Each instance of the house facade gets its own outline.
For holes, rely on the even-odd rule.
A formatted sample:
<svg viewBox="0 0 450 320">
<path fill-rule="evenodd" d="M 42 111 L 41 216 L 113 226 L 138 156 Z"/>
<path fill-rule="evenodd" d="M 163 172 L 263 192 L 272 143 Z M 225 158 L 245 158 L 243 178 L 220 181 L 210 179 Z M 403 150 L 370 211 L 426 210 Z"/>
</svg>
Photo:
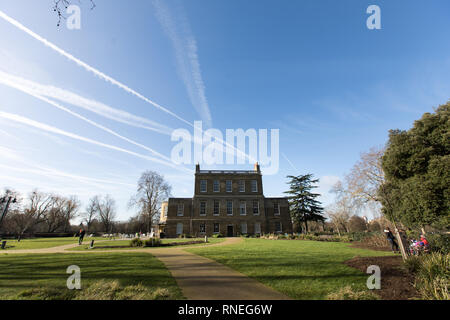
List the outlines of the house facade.
<svg viewBox="0 0 450 320">
<path fill-rule="evenodd" d="M 160 221 L 160 231 L 162 236 L 169 237 L 177 237 L 181 235 L 187 235 L 199 237 L 217 234 L 230 237 L 245 234 L 253 235 L 267 233 L 292 233 L 292 225 L 289 213 L 288 201 L 285 197 L 275 198 L 268 198 L 264 197 L 261 171 L 259 165 L 255 164 L 254 170 L 249 171 L 211 170 L 200 170 L 200 165 L 196 166 L 194 193 L 193 198 L 169 198 L 168 202 L 163 203 Z"/>
</svg>

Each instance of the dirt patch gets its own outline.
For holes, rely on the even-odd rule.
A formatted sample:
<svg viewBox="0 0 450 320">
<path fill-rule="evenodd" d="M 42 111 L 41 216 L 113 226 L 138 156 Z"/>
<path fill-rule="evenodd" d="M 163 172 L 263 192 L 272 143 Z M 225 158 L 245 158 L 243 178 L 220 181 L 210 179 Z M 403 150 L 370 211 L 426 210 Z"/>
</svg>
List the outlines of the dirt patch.
<svg viewBox="0 0 450 320">
<path fill-rule="evenodd" d="M 403 262 L 401 256 L 392 256 L 387 257 L 356 257 L 344 263 L 349 266 L 365 272 L 367 271 L 367 267 L 371 265 L 376 265 L 380 267 L 381 271 L 381 290 L 374 290 L 374 292 L 380 296 L 384 300 L 397 300 L 420 299 L 420 295 L 413 286 L 414 280 L 414 276 L 410 274 L 402 268 Z"/>
</svg>

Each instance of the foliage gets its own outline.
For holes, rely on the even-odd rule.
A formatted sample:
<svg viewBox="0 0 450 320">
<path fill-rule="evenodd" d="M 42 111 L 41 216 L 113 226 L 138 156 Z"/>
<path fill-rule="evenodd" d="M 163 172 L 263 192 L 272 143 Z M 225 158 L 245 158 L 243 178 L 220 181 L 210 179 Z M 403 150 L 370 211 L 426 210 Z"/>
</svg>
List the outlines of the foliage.
<svg viewBox="0 0 450 320">
<path fill-rule="evenodd" d="M 221 238 L 224 236 L 222 234 L 218 233 L 217 234 L 213 234 L 212 237 L 213 238 Z"/>
<path fill-rule="evenodd" d="M 130 241 L 129 246 L 132 247 L 140 247 L 144 246 L 144 242 L 139 238 L 135 238 L 131 240 Z"/>
<path fill-rule="evenodd" d="M 449 254 L 450 252 L 450 235 L 448 234 L 443 234 L 436 233 L 432 234 L 427 234 L 426 238 L 429 243 L 429 244 L 431 251 L 435 252 L 439 252 L 443 254 Z"/>
<path fill-rule="evenodd" d="M 382 166 L 385 173 L 385 183 L 380 186 L 379 193 L 383 207 L 383 211 L 389 219 L 397 219 L 403 224 L 411 228 L 429 225 L 448 229 L 450 225 L 450 194 L 449 190 L 450 182 L 450 103 L 441 106 L 433 113 L 425 113 L 420 120 L 415 121 L 413 128 L 407 131 L 397 130 L 391 130 L 385 154 L 382 159 Z"/>
<path fill-rule="evenodd" d="M 311 191 L 317 187 L 318 179 L 313 179 L 313 174 L 305 174 L 307 175 L 293 176 L 288 176 L 289 180 L 290 190 L 285 192 L 288 196 L 291 217 L 298 225 L 305 224 L 306 233 L 308 230 L 308 221 L 325 221 L 325 218 L 322 214 L 323 208 L 318 200 L 316 200 L 320 195 Z"/>
<path fill-rule="evenodd" d="M 342 288 L 341 288 L 335 292 L 331 293 L 327 296 L 327 300 L 378 300 L 381 298 L 372 292 L 367 290 L 365 290 L 357 291 L 351 288 L 353 287 L 350 286 L 346 286 Z"/>
<path fill-rule="evenodd" d="M 407 266 L 410 271 L 414 272 L 416 277 L 415 286 L 425 300 L 449 300 L 448 289 L 450 281 L 450 254 L 432 253 L 426 255 L 410 258 L 407 261 Z"/>
</svg>

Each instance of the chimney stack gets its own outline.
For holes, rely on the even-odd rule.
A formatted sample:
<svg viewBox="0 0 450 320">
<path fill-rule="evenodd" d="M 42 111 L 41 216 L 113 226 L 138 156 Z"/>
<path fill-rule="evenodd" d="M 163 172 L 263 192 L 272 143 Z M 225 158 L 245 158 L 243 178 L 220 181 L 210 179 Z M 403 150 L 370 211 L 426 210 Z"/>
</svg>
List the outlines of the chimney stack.
<svg viewBox="0 0 450 320">
<path fill-rule="evenodd" d="M 258 162 L 256 162 L 254 166 L 254 170 L 255 172 L 260 173 L 261 171 L 260 170 L 260 166 Z"/>
<path fill-rule="evenodd" d="M 196 173 L 199 173 L 200 171 L 200 166 L 198 162 L 196 165 Z"/>
</svg>

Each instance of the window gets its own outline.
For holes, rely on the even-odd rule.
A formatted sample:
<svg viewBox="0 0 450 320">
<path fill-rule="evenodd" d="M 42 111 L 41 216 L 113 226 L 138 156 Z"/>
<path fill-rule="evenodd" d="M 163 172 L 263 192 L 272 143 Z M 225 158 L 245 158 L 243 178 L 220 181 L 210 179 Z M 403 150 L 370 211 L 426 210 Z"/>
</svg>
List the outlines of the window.
<svg viewBox="0 0 450 320">
<path fill-rule="evenodd" d="M 232 214 L 233 216 L 233 202 L 230 200 L 228 200 L 227 203 L 227 215 L 231 216 Z"/>
<path fill-rule="evenodd" d="M 201 216 L 205 216 L 206 214 L 206 203 L 205 201 L 201 201 L 200 204 L 200 214 Z"/>
<path fill-rule="evenodd" d="M 241 233 L 243 234 L 247 234 L 247 224 L 248 223 L 244 222 L 242 223 L 241 224 Z"/>
<path fill-rule="evenodd" d="M 184 214 L 184 204 L 178 204 L 177 209 L 177 216 L 183 216 Z"/>
<path fill-rule="evenodd" d="M 213 192 L 220 192 L 220 185 L 219 180 L 214 180 L 213 185 Z"/>
<path fill-rule="evenodd" d="M 220 233 L 220 224 L 218 223 L 214 223 L 214 233 Z"/>
<path fill-rule="evenodd" d="M 280 207 L 278 202 L 274 202 L 274 215 L 280 215 Z"/>
<path fill-rule="evenodd" d="M 275 224 L 275 232 L 277 233 L 281 233 L 282 231 L 282 225 L 280 221 L 276 221 Z"/>
<path fill-rule="evenodd" d="M 254 200 L 253 203 L 253 214 L 255 215 L 259 215 L 259 202 L 258 200 Z"/>
<path fill-rule="evenodd" d="M 226 192 L 232 192 L 232 180 L 227 180 L 226 183 Z"/>
<path fill-rule="evenodd" d="M 243 180 L 239 180 L 239 192 L 245 192 L 245 181 Z"/>
<path fill-rule="evenodd" d="M 206 224 L 204 223 L 200 223 L 199 230 L 200 233 L 206 233 Z"/>
<path fill-rule="evenodd" d="M 246 215 L 246 205 L 245 201 L 241 201 L 240 204 L 240 215 Z"/>
<path fill-rule="evenodd" d="M 176 232 L 177 235 L 179 235 L 183 234 L 183 223 L 177 223 Z"/>
<path fill-rule="evenodd" d="M 251 183 L 251 191 L 254 192 L 258 192 L 257 182 L 256 180 L 252 180 Z"/>
<path fill-rule="evenodd" d="M 217 216 L 219 215 L 220 209 L 220 202 L 216 200 L 214 202 L 214 212 L 213 214 Z"/>
<path fill-rule="evenodd" d="M 201 180 L 200 183 L 200 192 L 207 192 L 207 180 Z"/>
<path fill-rule="evenodd" d="M 261 234 L 261 223 L 257 222 L 256 224 L 255 222 L 255 228 L 254 233 L 257 234 Z"/>
</svg>

